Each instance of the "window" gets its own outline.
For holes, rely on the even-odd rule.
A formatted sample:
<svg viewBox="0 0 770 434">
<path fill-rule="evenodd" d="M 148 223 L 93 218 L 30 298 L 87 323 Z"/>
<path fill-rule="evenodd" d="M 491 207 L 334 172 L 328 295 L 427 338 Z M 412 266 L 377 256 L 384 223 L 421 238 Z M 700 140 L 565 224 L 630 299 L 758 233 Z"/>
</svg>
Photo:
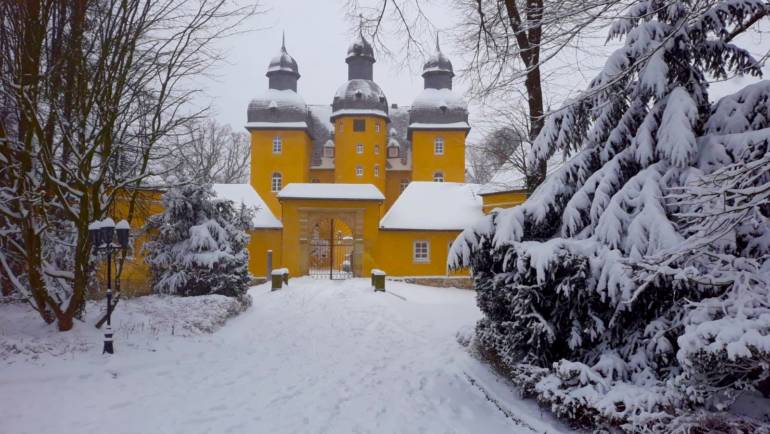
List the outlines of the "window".
<svg viewBox="0 0 770 434">
<path fill-rule="evenodd" d="M 311 183 L 320 183 L 320 180 L 317 178 L 313 178 L 311 181 Z"/>
<path fill-rule="evenodd" d="M 378 121 L 375 126 L 375 130 L 378 134 L 381 130 L 381 125 L 379 121 Z"/>
<path fill-rule="evenodd" d="M 408 179 L 402 179 L 400 183 L 400 191 L 402 192 L 406 189 L 410 182 Z"/>
<path fill-rule="evenodd" d="M 374 151 L 375 155 L 379 155 L 380 151 L 380 146 L 376 144 L 375 146 L 374 144 Z"/>
<path fill-rule="evenodd" d="M 280 154 L 282 151 L 282 138 L 279 136 L 275 136 L 272 141 L 272 152 L 275 154 Z"/>
<path fill-rule="evenodd" d="M 434 154 L 437 155 L 443 155 L 444 153 L 444 139 L 441 137 L 436 137 L 434 141 Z"/>
<path fill-rule="evenodd" d="M 365 119 L 354 119 L 353 122 L 353 131 L 356 132 L 361 132 L 365 131 Z"/>
<path fill-rule="evenodd" d="M 278 192 L 281 190 L 282 186 L 282 175 L 279 173 L 273 173 L 272 178 L 271 187 L 271 191 L 274 192 Z"/>
<path fill-rule="evenodd" d="M 334 148 L 332 147 L 325 147 L 324 150 L 324 157 L 331 158 L 335 157 L 334 156 Z"/>
<path fill-rule="evenodd" d="M 360 176 L 359 177 L 363 176 L 363 167 L 359 165 L 360 166 L 356 166 L 355 170 L 356 176 Z"/>
<path fill-rule="evenodd" d="M 444 182 L 444 177 L 443 172 L 435 172 L 433 176 L 433 181 L 436 182 Z"/>
<path fill-rule="evenodd" d="M 379 175 L 380 170 L 380 166 L 377 164 L 375 164 L 374 167 L 373 173 L 375 177 L 378 177 Z"/>
<path fill-rule="evenodd" d="M 429 241 L 423 240 L 417 240 L 413 242 L 413 261 L 417 263 L 426 263 L 430 261 L 430 246 Z"/>
<path fill-rule="evenodd" d="M 389 146 L 387 151 L 388 153 L 388 157 L 391 158 L 395 158 L 399 156 L 399 148 L 396 146 Z"/>
<path fill-rule="evenodd" d="M 359 154 L 363 154 L 364 152 L 364 145 L 359 143 L 359 144 L 356 145 L 356 153 Z"/>
</svg>

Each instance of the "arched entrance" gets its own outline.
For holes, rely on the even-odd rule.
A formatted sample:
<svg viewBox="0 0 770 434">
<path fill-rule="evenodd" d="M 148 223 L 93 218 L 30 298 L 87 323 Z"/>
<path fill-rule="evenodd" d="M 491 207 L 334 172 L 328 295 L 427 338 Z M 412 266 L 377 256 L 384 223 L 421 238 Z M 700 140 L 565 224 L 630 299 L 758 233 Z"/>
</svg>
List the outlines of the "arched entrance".
<svg viewBox="0 0 770 434">
<path fill-rule="evenodd" d="M 313 224 L 307 250 L 308 272 L 310 276 L 333 279 L 344 279 L 353 277 L 354 247 L 354 241 L 352 229 L 342 219 L 328 218 L 317 218 Z"/>
</svg>

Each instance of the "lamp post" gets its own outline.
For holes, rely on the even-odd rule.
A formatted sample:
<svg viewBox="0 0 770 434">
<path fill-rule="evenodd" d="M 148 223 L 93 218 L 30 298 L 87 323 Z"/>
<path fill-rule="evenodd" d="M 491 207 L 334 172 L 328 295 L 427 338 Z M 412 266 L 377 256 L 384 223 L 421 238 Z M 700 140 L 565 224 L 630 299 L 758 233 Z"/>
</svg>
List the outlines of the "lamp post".
<svg viewBox="0 0 770 434">
<path fill-rule="evenodd" d="M 113 335 L 111 327 L 112 299 L 112 254 L 119 249 L 125 250 L 128 247 L 130 226 L 126 220 L 122 220 L 116 225 L 112 219 L 109 217 L 101 221 L 92 222 L 89 226 L 89 234 L 94 253 L 106 252 L 107 256 L 107 322 L 104 341 L 103 353 L 114 354 L 113 339 Z M 113 237 L 116 232 L 118 244 L 113 243 Z"/>
</svg>

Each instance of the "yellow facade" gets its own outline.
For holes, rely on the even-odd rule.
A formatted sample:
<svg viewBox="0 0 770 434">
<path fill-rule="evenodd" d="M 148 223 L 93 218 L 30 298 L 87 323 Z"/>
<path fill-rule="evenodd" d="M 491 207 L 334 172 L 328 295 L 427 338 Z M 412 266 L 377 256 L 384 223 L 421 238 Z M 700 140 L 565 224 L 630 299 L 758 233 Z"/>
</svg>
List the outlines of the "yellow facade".
<svg viewBox="0 0 770 434">
<path fill-rule="evenodd" d="M 527 198 L 527 193 L 519 190 L 513 190 L 511 191 L 503 191 L 499 192 L 482 194 L 483 204 L 483 213 L 487 214 L 496 208 L 510 208 L 524 202 Z"/>
<path fill-rule="evenodd" d="M 284 186 L 290 183 L 310 183 L 310 173 L 309 173 L 312 142 L 310 137 L 305 129 L 251 129 L 251 184 L 259 195 L 266 203 L 274 215 L 280 219 L 281 211 L 276 195 L 280 189 L 274 191 L 273 179 L 274 175 L 279 175 L 281 180 L 280 187 Z M 274 143 L 279 138 L 281 142 L 280 151 L 274 152 Z"/>
<path fill-rule="evenodd" d="M 411 137 L 414 162 L 412 172 L 412 181 L 433 181 L 438 174 L 442 174 L 444 182 L 465 182 L 465 144 L 466 130 L 416 130 L 411 132 Z M 436 147 L 437 139 L 442 142 L 443 152 L 437 152 Z"/>
<path fill-rule="evenodd" d="M 385 191 L 386 167 L 386 153 L 388 124 L 386 120 L 377 116 L 340 116 L 334 120 L 335 161 L 334 178 L 335 183 L 359 183 L 374 184 L 384 195 Z M 363 131 L 356 131 L 354 127 L 354 120 L 363 124 Z"/>
<path fill-rule="evenodd" d="M 450 272 L 447 266 L 447 257 L 451 243 L 456 239 L 461 231 L 427 230 L 381 230 L 379 236 L 378 251 L 377 256 L 378 260 L 377 266 L 391 276 L 452 276 L 467 275 L 466 271 Z M 414 243 L 418 241 L 428 241 L 429 255 L 428 260 L 414 260 Z"/>
<path fill-rule="evenodd" d="M 386 198 L 384 203 L 383 214 L 388 211 L 404 189 L 406 185 L 411 182 L 411 171 L 404 171 L 401 170 L 397 171 L 389 171 L 387 174 L 385 191 L 384 193 Z"/>
</svg>

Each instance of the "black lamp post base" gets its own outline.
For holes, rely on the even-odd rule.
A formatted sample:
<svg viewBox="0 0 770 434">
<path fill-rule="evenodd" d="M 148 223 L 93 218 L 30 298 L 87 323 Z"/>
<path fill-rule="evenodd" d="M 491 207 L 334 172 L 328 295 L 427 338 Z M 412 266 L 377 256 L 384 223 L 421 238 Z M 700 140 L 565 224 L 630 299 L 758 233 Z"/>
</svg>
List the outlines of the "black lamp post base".
<svg viewBox="0 0 770 434">
<path fill-rule="evenodd" d="M 110 325 L 107 325 L 105 332 L 103 354 L 114 354 L 113 339 L 113 335 L 112 330 Z"/>
</svg>

